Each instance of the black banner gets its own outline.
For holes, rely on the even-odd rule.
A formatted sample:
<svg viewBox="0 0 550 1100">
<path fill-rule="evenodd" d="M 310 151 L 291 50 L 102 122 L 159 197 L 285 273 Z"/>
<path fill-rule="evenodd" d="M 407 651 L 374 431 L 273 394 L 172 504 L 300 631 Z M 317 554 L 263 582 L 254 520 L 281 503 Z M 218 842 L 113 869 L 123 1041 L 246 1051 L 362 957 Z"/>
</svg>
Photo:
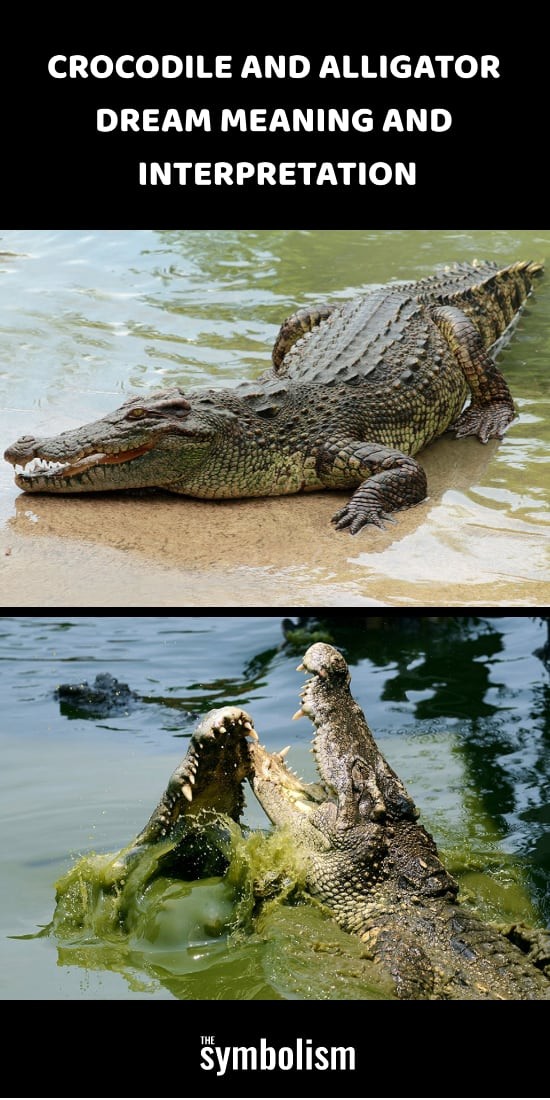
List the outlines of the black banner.
<svg viewBox="0 0 550 1100">
<path fill-rule="evenodd" d="M 457 224 L 480 228 L 543 223 L 545 180 L 539 164 L 544 66 L 535 36 L 521 28 L 502 46 L 502 35 L 432 30 L 429 38 L 377 23 L 376 31 L 327 32 L 322 46 L 306 34 L 249 35 L 246 45 L 238 29 L 182 33 L 170 27 L 118 35 L 61 30 L 33 35 L 32 44 L 3 58 L 1 81 L 4 106 L 3 208 L 12 226 L 83 225 L 92 228 L 134 228 L 150 224 L 188 228 L 359 228 L 445 228 Z"/>
</svg>

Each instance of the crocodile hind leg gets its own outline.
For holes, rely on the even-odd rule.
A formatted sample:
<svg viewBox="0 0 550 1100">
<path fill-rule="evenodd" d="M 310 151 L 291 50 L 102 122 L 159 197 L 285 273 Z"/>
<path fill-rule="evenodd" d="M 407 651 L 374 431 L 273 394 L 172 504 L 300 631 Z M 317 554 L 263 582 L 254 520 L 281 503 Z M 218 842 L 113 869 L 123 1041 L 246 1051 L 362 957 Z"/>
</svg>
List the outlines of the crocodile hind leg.
<svg viewBox="0 0 550 1100">
<path fill-rule="evenodd" d="M 424 470 L 414 458 L 399 451 L 390 450 L 378 444 L 360 443 L 326 444 L 319 452 L 317 458 L 317 474 L 327 487 L 334 488 L 349 486 L 354 480 L 360 483 L 350 501 L 331 518 L 337 529 L 349 528 L 350 534 L 355 534 L 363 527 L 371 523 L 383 529 L 388 513 L 407 507 L 424 499 L 427 492 L 427 482 Z"/>
<path fill-rule="evenodd" d="M 337 308 L 324 303 L 316 306 L 299 310 L 284 321 L 281 326 L 272 351 L 272 361 L 276 372 L 280 368 L 284 358 L 297 340 L 327 319 Z"/>
<path fill-rule="evenodd" d="M 464 374 L 472 394 L 471 402 L 450 427 L 458 438 L 475 434 L 484 444 L 492 437 L 501 438 L 506 428 L 516 415 L 511 394 L 502 374 L 486 351 L 479 333 L 475 326 L 460 309 L 450 306 L 441 306 L 430 311 L 432 318 L 446 339 Z"/>
<path fill-rule="evenodd" d="M 429 958 L 413 934 L 408 933 L 402 927 L 392 928 L 382 928 L 374 926 L 361 935 L 361 939 L 366 945 L 372 958 L 390 974 L 393 980 L 398 998 L 407 1000 L 428 999 L 432 998 L 434 987 L 434 970 Z"/>
</svg>

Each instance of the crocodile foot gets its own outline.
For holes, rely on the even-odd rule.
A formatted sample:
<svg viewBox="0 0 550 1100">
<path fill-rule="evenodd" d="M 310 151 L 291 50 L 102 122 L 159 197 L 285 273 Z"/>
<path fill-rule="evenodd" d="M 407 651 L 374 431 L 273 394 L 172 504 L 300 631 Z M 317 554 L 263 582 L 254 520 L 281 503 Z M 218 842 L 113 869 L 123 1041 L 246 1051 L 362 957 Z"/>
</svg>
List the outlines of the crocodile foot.
<svg viewBox="0 0 550 1100">
<path fill-rule="evenodd" d="M 337 530 L 349 529 L 350 534 L 354 535 L 367 525 L 373 524 L 384 531 L 387 522 L 394 523 L 395 521 L 389 514 L 372 504 L 359 507 L 350 501 L 346 506 L 333 515 L 332 522 Z"/>
<path fill-rule="evenodd" d="M 450 430 L 454 431 L 457 438 L 473 435 L 477 436 L 482 443 L 487 443 L 490 438 L 502 438 L 507 427 L 516 416 L 512 403 L 505 401 L 496 401 L 489 404 L 479 404 L 472 402 L 461 414 L 451 426 Z"/>
<path fill-rule="evenodd" d="M 400 464 L 374 474 L 361 484 L 347 504 L 331 518 L 337 530 L 348 528 L 352 536 L 371 523 L 384 530 L 385 521 L 394 522 L 390 513 L 413 504 L 425 498 L 427 490 L 426 477 L 424 471 L 414 459 L 402 456 L 399 460 Z"/>
</svg>

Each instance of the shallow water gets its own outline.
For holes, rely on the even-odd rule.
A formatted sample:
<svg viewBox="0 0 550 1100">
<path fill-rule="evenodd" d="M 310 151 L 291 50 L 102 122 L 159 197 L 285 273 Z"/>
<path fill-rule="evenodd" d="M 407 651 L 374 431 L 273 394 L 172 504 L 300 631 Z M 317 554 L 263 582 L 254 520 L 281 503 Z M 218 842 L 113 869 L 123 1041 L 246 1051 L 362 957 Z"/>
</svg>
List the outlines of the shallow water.
<svg viewBox="0 0 550 1100">
<path fill-rule="evenodd" d="M 225 703 L 243 705 L 252 715 L 263 742 L 272 750 L 291 743 L 290 762 L 305 779 L 314 779 L 309 722 L 291 722 L 304 676 L 294 671 L 307 641 L 299 637 L 294 649 L 285 644 L 279 616 L 76 617 L 61 616 L 0 619 L 0 654 L 3 687 L 1 729 L 2 908 L 0 946 L 0 992 L 6 998 L 338 999 L 376 996 L 354 954 L 354 943 L 317 909 L 280 907 L 266 913 L 259 928 L 246 924 L 227 939 L 224 926 L 232 900 L 213 883 L 169 892 L 158 909 L 143 918 L 140 935 L 129 944 L 93 937 L 31 938 L 52 920 L 56 883 L 82 853 L 118 851 L 143 827 L 186 749 L 195 714 Z M 350 613 L 329 629 L 350 660 L 354 694 L 364 709 L 384 754 L 409 788 L 468 900 L 490 919 L 549 923 L 550 861 L 547 830 L 549 773 L 546 623 L 528 616 L 415 618 L 370 616 L 351 625 Z M 143 698 L 134 708 L 93 720 L 63 709 L 52 693 L 59 683 L 90 682 L 107 670 Z M 251 796 L 243 819 L 253 830 L 266 828 L 266 818 Z M 213 936 L 212 921 L 222 922 Z"/>
<path fill-rule="evenodd" d="M 409 606 L 546 604 L 550 597 L 548 549 L 549 433 L 547 366 L 550 353 L 550 279 L 538 285 L 500 361 L 520 413 L 501 443 L 442 438 L 424 452 L 430 495 L 426 502 L 399 515 L 386 531 L 368 530 L 353 539 L 331 528 L 330 518 L 344 500 L 343 494 L 325 493 L 250 501 L 206 502 L 157 493 L 95 495 L 63 498 L 19 493 L 7 463 L 0 463 L 0 592 L 3 606 L 322 606 L 353 604 Z M 430 275 L 438 264 L 481 257 L 506 262 L 521 258 L 545 259 L 549 254 L 550 234 L 540 231 L 152 231 L 98 232 L 5 231 L 0 238 L 0 438 L 2 449 L 23 434 L 51 435 L 109 413 L 129 394 L 170 386 L 233 385 L 266 369 L 279 323 L 296 308 L 312 302 L 350 297 L 370 285 Z"/>
</svg>

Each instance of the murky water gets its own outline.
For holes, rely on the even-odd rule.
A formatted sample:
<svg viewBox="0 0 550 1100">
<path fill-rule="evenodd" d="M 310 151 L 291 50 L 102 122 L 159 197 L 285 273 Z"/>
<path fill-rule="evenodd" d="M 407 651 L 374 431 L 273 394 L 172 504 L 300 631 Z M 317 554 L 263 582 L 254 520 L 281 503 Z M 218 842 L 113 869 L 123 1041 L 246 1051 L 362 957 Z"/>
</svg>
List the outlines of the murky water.
<svg viewBox="0 0 550 1100">
<path fill-rule="evenodd" d="M 0 462 L 1 590 L 3 605 L 84 606 L 324 606 L 340 604 L 449 605 L 543 605 L 550 597 L 548 552 L 550 279 L 540 282 L 499 361 L 520 412 L 501 444 L 443 438 L 424 452 L 430 495 L 428 501 L 399 515 L 387 531 L 367 530 L 355 539 L 331 529 L 330 518 L 345 497 L 332 493 L 249 501 L 206 502 L 153 493 L 61 498 L 20 494 L 7 464 Z M 2 449 L 23 433 L 50 435 L 106 414 L 130 394 L 169 386 L 230 385 L 258 375 L 269 363 L 271 347 L 282 319 L 302 304 L 353 296 L 369 285 L 423 277 L 441 264 L 478 257 L 503 261 L 549 257 L 550 234 L 540 231 L 138 231 L 101 233 L 6 231 L 0 239 L 0 438 Z"/>
<path fill-rule="evenodd" d="M 118 851 L 143 827 L 186 747 L 197 714 L 224 703 L 241 705 L 251 712 L 263 740 L 271 750 L 291 743 L 290 761 L 305 779 L 314 779 L 309 722 L 291 722 L 304 676 L 294 671 L 306 642 L 285 643 L 279 616 L 73 617 L 56 616 L 0 619 L 0 655 L 3 689 L 0 725 L 2 850 L 2 910 L 0 944 L 0 990 L 3 998 L 31 998 L 342 999 L 376 996 L 357 961 L 355 943 L 314 907 L 279 907 L 265 914 L 259 927 L 248 922 L 228 934 L 233 898 L 214 880 L 192 888 L 169 885 L 155 908 L 138 913 L 138 929 L 130 943 L 114 936 L 31 937 L 53 918 L 55 883 L 82 853 Z M 491 919 L 549 923 L 550 850 L 547 831 L 550 770 L 547 623 L 526 616 L 417 618 L 409 616 L 355 618 L 348 613 L 327 625 L 336 644 L 343 646 L 352 669 L 354 694 L 365 710 L 384 754 L 409 788 L 469 901 Z M 85 717 L 61 706 L 52 693 L 59 683 L 92 682 L 99 672 L 110 672 L 141 696 L 134 708 L 98 718 Z M 243 819 L 253 829 L 265 829 L 266 819 L 251 795 Z"/>
</svg>

